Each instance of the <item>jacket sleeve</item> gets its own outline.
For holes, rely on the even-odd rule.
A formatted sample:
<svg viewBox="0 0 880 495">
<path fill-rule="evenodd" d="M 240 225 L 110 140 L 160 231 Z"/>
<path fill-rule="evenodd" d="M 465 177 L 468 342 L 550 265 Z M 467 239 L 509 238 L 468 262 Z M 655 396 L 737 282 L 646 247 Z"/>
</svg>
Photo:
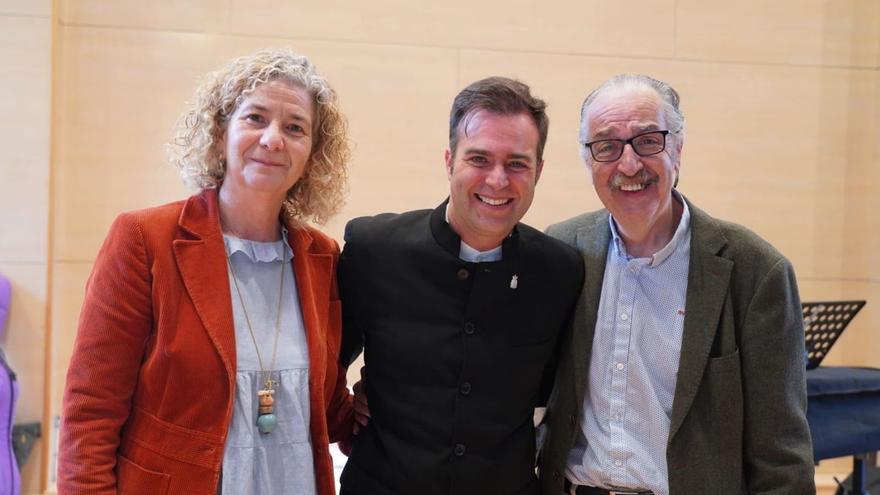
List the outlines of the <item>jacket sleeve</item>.
<svg viewBox="0 0 880 495">
<path fill-rule="evenodd" d="M 359 308 L 359 299 L 363 299 L 363 287 L 358 287 L 359 281 L 356 272 L 358 265 L 363 263 L 357 253 L 355 236 L 352 232 L 356 229 L 353 220 L 347 224 L 345 231 L 345 239 L 346 243 L 340 256 L 337 273 L 340 295 L 342 302 L 342 339 L 340 355 L 340 361 L 343 367 L 348 368 L 362 352 L 364 344 L 364 337 L 361 325 L 362 318 Z"/>
<path fill-rule="evenodd" d="M 772 495 L 815 493 L 811 439 L 806 416 L 806 398 L 803 321 L 798 291 L 793 269 L 786 259 L 781 258 L 758 283 L 748 308 L 740 339 L 744 401 L 744 466 L 748 493 Z"/>
<path fill-rule="evenodd" d="M 59 441 L 58 474 L 58 494 L 115 494 L 117 489 L 115 470 L 120 439 L 120 431 L 129 416 L 132 396 L 145 350 L 153 327 L 150 265 L 140 227 L 132 214 L 123 214 L 114 222 L 94 264 L 87 286 L 67 375 L 62 404 L 62 420 Z"/>
<path fill-rule="evenodd" d="M 569 260 L 558 279 L 568 281 L 567 285 L 560 285 L 561 289 L 560 293 L 561 297 L 567 297 L 570 301 L 564 323 L 560 329 L 552 358 L 548 361 L 543 373 L 537 407 L 546 407 L 550 395 L 553 387 L 558 363 L 565 346 L 570 340 L 575 324 L 575 310 L 581 294 L 585 276 L 585 269 L 583 260 L 578 253 L 571 249 Z"/>
<path fill-rule="evenodd" d="M 334 392 L 328 404 L 327 411 L 327 418 L 329 441 L 331 443 L 341 442 L 345 448 L 351 440 L 354 422 L 353 403 L 353 398 L 348 389 L 346 383 L 346 370 L 337 363 L 332 364 L 337 367 L 337 375 L 334 387 Z"/>
<path fill-rule="evenodd" d="M 354 416 L 352 404 L 354 400 L 347 387 L 346 380 L 346 370 L 340 363 L 338 353 L 328 356 L 327 368 L 335 367 L 336 373 L 332 388 L 332 393 L 329 397 L 327 408 L 327 422 L 329 439 L 330 443 L 342 442 L 342 450 L 346 450 L 352 436 Z M 338 307 L 331 309 L 329 324 L 329 332 L 341 339 L 341 311 Z M 331 300 L 336 300 L 338 305 L 339 292 L 335 275 L 338 268 L 338 259 L 339 251 L 338 246 L 334 244 L 334 269 L 331 284 Z"/>
</svg>

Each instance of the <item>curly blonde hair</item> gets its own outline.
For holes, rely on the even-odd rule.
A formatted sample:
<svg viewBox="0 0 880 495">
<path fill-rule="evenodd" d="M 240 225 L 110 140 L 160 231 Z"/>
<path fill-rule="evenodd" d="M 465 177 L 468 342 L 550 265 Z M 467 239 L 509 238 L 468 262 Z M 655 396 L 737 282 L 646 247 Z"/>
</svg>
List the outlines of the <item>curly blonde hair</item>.
<svg viewBox="0 0 880 495">
<path fill-rule="evenodd" d="M 287 193 L 284 208 L 289 221 L 297 224 L 309 221 L 323 225 L 344 206 L 350 154 L 347 122 L 340 110 L 336 94 L 306 57 L 286 49 L 265 49 L 255 53 L 235 59 L 213 73 L 209 74 L 197 90 L 197 102 L 180 117 L 173 140 L 169 146 L 172 162 L 178 169 L 183 182 L 188 186 L 196 189 L 219 188 L 227 170 L 218 145 L 224 136 L 229 119 L 244 98 L 262 84 L 277 80 L 302 87 L 309 91 L 315 102 L 314 138 L 309 165 L 302 176 Z"/>
</svg>

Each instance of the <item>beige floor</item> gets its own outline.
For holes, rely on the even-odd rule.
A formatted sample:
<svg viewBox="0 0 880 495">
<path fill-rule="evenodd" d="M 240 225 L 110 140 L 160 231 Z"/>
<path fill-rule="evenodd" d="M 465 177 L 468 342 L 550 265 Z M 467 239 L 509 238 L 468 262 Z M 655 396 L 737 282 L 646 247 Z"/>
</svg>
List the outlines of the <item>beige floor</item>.
<svg viewBox="0 0 880 495">
<path fill-rule="evenodd" d="M 836 490 L 837 486 L 833 479 L 832 475 L 820 474 L 816 476 L 817 495 L 834 495 Z M 838 479 L 841 479 L 841 476 L 838 476 Z M 847 475 L 843 475 L 844 477 Z"/>
</svg>

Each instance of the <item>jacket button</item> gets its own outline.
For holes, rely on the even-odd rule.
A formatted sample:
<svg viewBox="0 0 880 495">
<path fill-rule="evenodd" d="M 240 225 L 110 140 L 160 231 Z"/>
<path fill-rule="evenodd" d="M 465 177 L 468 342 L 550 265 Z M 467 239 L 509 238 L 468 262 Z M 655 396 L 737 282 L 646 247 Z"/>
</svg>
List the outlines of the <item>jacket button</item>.
<svg viewBox="0 0 880 495">
<path fill-rule="evenodd" d="M 571 428 L 575 428 L 577 425 L 577 419 L 575 415 L 573 414 L 571 414 L 569 420 L 570 418 L 570 424 Z"/>
<path fill-rule="evenodd" d="M 467 279 L 470 275 L 468 270 L 465 268 L 460 268 L 457 272 L 457 278 L 462 281 Z"/>
<path fill-rule="evenodd" d="M 468 382 L 463 382 L 460 386 L 460 390 L 461 394 L 466 396 L 470 394 L 472 388 L 470 383 Z"/>
<path fill-rule="evenodd" d="M 553 478 L 558 481 L 561 477 L 560 473 L 558 470 L 554 470 L 556 471 L 553 471 Z"/>
<path fill-rule="evenodd" d="M 462 457 L 465 453 L 466 452 L 466 448 L 464 444 L 459 443 L 455 445 L 454 450 L 454 455 L 458 457 Z"/>
<path fill-rule="evenodd" d="M 475 332 L 475 326 L 474 324 L 470 322 L 466 322 L 464 326 L 464 330 L 465 334 L 469 335 L 473 335 Z"/>
</svg>

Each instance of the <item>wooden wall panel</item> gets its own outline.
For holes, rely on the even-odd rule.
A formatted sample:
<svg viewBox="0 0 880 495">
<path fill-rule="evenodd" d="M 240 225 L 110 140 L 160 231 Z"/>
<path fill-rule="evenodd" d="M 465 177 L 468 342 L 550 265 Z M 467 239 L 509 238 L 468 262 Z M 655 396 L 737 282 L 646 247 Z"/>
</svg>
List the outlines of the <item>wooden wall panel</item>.
<svg viewBox="0 0 880 495">
<path fill-rule="evenodd" d="M 4 150 L 0 165 L 0 272 L 11 281 L 13 292 L 8 324 L 0 344 L 20 383 L 21 393 L 14 417 L 15 423 L 41 421 L 44 411 L 47 262 L 48 248 L 47 223 L 49 212 L 48 190 L 50 142 L 50 86 L 51 82 L 50 29 L 48 2 L 7 2 L 0 3 L 0 58 L 4 61 L 0 68 L 0 112 L 4 117 L 0 126 L 0 149 Z M 39 490 L 42 461 L 40 448 L 46 443 L 39 441 L 28 461 L 23 467 L 22 482 L 24 493 L 34 493 Z"/>
<path fill-rule="evenodd" d="M 851 85 L 844 104 L 852 117 L 841 130 L 841 139 L 846 143 L 845 164 L 843 170 L 828 170 L 833 174 L 844 175 L 844 188 L 841 195 L 845 206 L 845 215 L 842 220 L 844 253 L 838 275 L 847 280 L 865 280 L 866 277 L 880 284 L 880 269 L 871 269 L 880 265 L 880 236 L 877 232 L 880 228 L 880 212 L 877 201 L 880 184 L 880 139 L 880 113 L 875 110 L 880 104 L 880 89 L 876 84 L 878 72 L 858 71 L 850 77 Z"/>
<path fill-rule="evenodd" d="M 872 152 L 868 158 L 866 165 L 869 171 L 866 180 L 870 185 L 869 200 L 866 211 L 862 212 L 861 218 L 869 219 L 864 227 L 860 227 L 852 234 L 856 238 L 867 237 L 872 255 L 868 271 L 871 280 L 875 283 L 880 283 L 880 139 L 877 138 L 880 134 L 880 68 L 874 74 L 873 125 L 874 137 L 857 144 L 860 146 L 872 148 Z M 880 300 L 876 303 L 880 306 Z"/>
<path fill-rule="evenodd" d="M 0 182 L 3 192 L 0 197 L 0 262 L 46 262 L 47 234 L 45 226 L 48 216 L 48 196 L 47 192 L 49 152 L 49 106 L 50 87 L 49 20 L 43 18 L 0 16 L 0 60 L 5 61 L 0 67 L 0 93 L 15 96 L 0 98 L 0 112 L 6 122 L 0 135 L 0 149 L 4 150 L 0 165 Z"/>
<path fill-rule="evenodd" d="M 0 16 L 8 15 L 49 17 L 51 13 L 51 0 L 0 0 Z"/>
<path fill-rule="evenodd" d="M 845 192 L 849 161 L 848 135 L 864 137 L 870 134 L 870 115 L 864 108 L 851 104 L 849 95 L 865 85 L 867 72 L 803 67 L 712 65 L 696 65 L 698 70 L 686 78 L 682 91 L 684 108 L 693 109 L 687 146 L 691 148 L 690 162 L 700 169 L 683 170 L 682 188 L 706 204 L 714 204 L 716 214 L 748 226 L 772 242 L 795 263 L 801 277 L 838 277 L 846 246 L 845 219 L 851 213 Z"/>
<path fill-rule="evenodd" d="M 228 10 L 222 8 L 227 0 L 188 0 L 183 2 L 171 0 L 156 0 L 148 2 L 133 0 L 118 0 L 110 2 L 99 0 L 59 0 L 59 17 L 61 22 L 67 25 L 104 26 L 131 28 L 141 28 L 180 31 L 213 32 L 225 29 L 228 18 Z"/>
<path fill-rule="evenodd" d="M 472 48 L 492 48 L 541 52 L 584 53 L 601 53 L 617 55 L 644 55 L 667 56 L 672 55 L 674 0 L 638 0 L 624 3 L 595 0 L 562 3 L 527 0 L 512 0 L 503 3 L 454 0 L 442 2 L 412 2 L 397 0 L 382 0 L 354 5 L 347 0 L 329 0 L 322 3 L 232 0 L 230 30 L 235 33 L 329 40 L 362 41 L 386 44 L 401 44 Z M 620 35 L 621 26 L 625 26 L 626 34 Z"/>
<path fill-rule="evenodd" d="M 52 366 L 49 387 L 50 387 L 48 407 L 53 411 L 53 415 L 60 414 L 64 383 L 77 329 L 79 316 L 84 294 L 85 286 L 93 264 L 89 262 L 55 262 L 53 266 L 53 280 L 51 297 L 53 308 L 50 323 L 53 333 L 51 348 L 53 360 L 58 365 Z"/>
<path fill-rule="evenodd" d="M 746 0 L 735 2 L 722 2 L 695 0 L 679 0 L 677 4 L 675 53 L 677 57 L 719 61 L 854 67 L 876 67 L 880 58 L 880 46 L 877 42 L 880 31 L 880 4 L 874 0 L 784 0 L 769 2 L 758 0 Z"/>
<path fill-rule="evenodd" d="M 158 204 L 185 197 L 187 192 L 177 179 L 176 170 L 167 163 L 164 145 L 169 141 L 173 127 L 186 102 L 191 99 L 197 78 L 225 58 L 208 48 L 209 36 L 177 33 L 81 28 L 65 28 L 63 37 L 64 53 L 60 63 L 58 152 L 56 197 L 55 260 L 80 261 L 93 259 L 113 219 L 122 211 Z"/>
</svg>

